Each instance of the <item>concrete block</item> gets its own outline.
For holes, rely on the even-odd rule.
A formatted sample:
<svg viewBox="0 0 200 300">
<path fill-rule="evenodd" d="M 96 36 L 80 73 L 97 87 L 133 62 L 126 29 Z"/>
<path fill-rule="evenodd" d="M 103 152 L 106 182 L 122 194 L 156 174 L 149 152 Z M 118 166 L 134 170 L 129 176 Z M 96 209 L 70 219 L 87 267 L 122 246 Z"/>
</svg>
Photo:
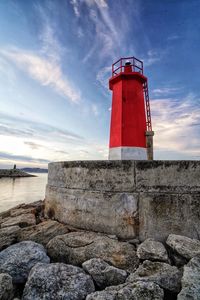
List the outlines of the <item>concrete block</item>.
<svg viewBox="0 0 200 300">
<path fill-rule="evenodd" d="M 114 234 L 121 238 L 135 238 L 138 234 L 138 195 L 133 193 L 115 193 L 107 192 L 91 191 L 53 187 L 48 185 L 46 190 L 45 211 L 46 215 L 59 221 L 78 228 L 111 234 Z"/>
<path fill-rule="evenodd" d="M 80 189 L 96 191 L 120 191 L 129 191 L 131 192 L 135 190 L 134 165 L 134 161 L 76 161 L 72 162 L 66 162 L 50 163 L 49 165 L 48 184 L 51 186 L 61 187 L 73 189 Z"/>
<path fill-rule="evenodd" d="M 187 236 L 191 238 L 200 239 L 200 211 L 199 207 L 200 199 L 200 193 L 182 194 L 160 193 L 140 193 L 139 202 L 139 236 L 142 241 L 148 238 L 153 238 L 162 241 L 166 240 L 169 234 L 175 234 Z"/>
<path fill-rule="evenodd" d="M 135 163 L 136 185 L 137 192 L 143 191 L 156 192 L 171 192 L 169 193 L 178 192 L 200 192 L 200 165 L 199 161 L 139 161 Z"/>
</svg>

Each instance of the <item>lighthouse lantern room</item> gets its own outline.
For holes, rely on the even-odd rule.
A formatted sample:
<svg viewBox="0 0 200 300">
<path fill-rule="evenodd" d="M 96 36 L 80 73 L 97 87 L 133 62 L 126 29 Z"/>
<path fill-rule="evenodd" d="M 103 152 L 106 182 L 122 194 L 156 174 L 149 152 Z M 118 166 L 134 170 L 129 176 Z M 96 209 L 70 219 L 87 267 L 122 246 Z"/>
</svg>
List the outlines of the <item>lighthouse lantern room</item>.
<svg viewBox="0 0 200 300">
<path fill-rule="evenodd" d="M 134 57 L 128 57 L 120 59 L 112 65 L 112 76 L 109 81 L 109 87 L 112 92 L 112 106 L 111 117 L 110 132 L 109 155 L 110 160 L 153 160 L 153 137 L 154 133 L 152 129 L 150 108 L 147 77 L 143 76 L 143 62 Z"/>
</svg>

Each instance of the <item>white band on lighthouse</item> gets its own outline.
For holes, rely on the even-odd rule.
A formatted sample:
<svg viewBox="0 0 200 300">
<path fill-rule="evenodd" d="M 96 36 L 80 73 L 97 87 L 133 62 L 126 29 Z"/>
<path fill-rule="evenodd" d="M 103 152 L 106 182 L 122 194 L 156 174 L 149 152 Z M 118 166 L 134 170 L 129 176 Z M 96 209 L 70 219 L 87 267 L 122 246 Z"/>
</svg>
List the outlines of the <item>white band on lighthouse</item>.
<svg viewBox="0 0 200 300">
<path fill-rule="evenodd" d="M 138 147 L 111 147 L 113 148 L 109 148 L 109 160 L 147 160 L 147 150 L 146 148 Z"/>
</svg>

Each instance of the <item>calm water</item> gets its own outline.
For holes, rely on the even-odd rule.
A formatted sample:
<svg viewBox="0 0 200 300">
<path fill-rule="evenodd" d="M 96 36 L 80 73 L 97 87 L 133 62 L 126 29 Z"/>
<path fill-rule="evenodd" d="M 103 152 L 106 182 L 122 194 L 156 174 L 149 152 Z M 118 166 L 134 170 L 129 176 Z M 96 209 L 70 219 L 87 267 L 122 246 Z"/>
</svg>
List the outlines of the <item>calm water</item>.
<svg viewBox="0 0 200 300">
<path fill-rule="evenodd" d="M 47 182 L 47 178 L 48 174 L 37 174 L 39 173 L 33 175 L 37 175 L 37 177 L 17 178 L 11 179 L 13 178 L 0 178 L 0 212 L 11 208 L 19 204 L 24 203 L 28 203 L 40 200 L 42 199 L 43 200 L 45 196 L 45 187 Z"/>
</svg>

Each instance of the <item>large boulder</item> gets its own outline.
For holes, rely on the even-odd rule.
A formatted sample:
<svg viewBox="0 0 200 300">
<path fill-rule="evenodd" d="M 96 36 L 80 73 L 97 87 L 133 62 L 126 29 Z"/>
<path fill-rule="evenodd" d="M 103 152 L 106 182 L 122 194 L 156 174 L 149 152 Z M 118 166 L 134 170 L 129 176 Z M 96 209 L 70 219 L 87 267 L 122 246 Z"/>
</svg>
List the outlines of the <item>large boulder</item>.
<svg viewBox="0 0 200 300">
<path fill-rule="evenodd" d="M 30 213 L 26 214 L 24 214 L 13 217 L 10 217 L 6 219 L 6 221 L 1 223 L 1 228 L 12 226 L 18 226 L 23 228 L 24 227 L 34 225 L 36 224 L 36 219 L 34 214 Z"/>
<path fill-rule="evenodd" d="M 190 299 L 192 300 L 196 300 L 200 299 L 200 256 L 198 256 L 193 258 L 192 258 L 187 265 L 184 266 L 184 270 L 183 275 L 181 282 L 182 282 L 182 289 L 178 296 L 177 300 L 186 300 Z"/>
<path fill-rule="evenodd" d="M 29 275 L 28 280 L 25 286 L 22 299 L 25 300 L 47 300 L 60 299 L 81 300 L 86 298 L 87 295 L 95 291 L 94 284 L 90 276 L 86 274 L 82 269 L 71 265 L 67 265 L 62 263 L 57 263 L 47 264 L 39 263 L 33 267 Z"/>
<path fill-rule="evenodd" d="M 142 243 L 138 246 L 137 253 L 138 257 L 142 260 L 147 260 L 158 261 L 169 262 L 169 260 L 167 252 L 164 246 L 161 242 L 156 241 L 150 238 L 148 238 Z"/>
<path fill-rule="evenodd" d="M 135 282 L 135 283 L 119 285 L 120 286 L 106 288 L 104 291 L 98 292 L 93 293 L 87 296 L 86 300 L 163 300 L 164 298 L 164 292 L 158 285 L 153 282 Z"/>
<path fill-rule="evenodd" d="M 17 242 L 20 230 L 20 227 L 18 226 L 10 226 L 12 227 L 7 227 L 0 229 L 0 252 L 3 248 L 4 249 L 14 243 Z"/>
<path fill-rule="evenodd" d="M 198 240 L 189 238 L 184 236 L 172 234 L 171 233 L 168 237 L 166 242 L 169 247 L 173 250 L 174 250 L 179 254 L 188 260 L 199 254 L 200 254 L 200 241 Z"/>
<path fill-rule="evenodd" d="M 0 252 L 0 273 L 8 273 L 12 278 L 14 283 L 24 283 L 28 277 L 29 272 L 34 265 L 39 262 L 49 263 L 50 261 L 43 246 L 34 242 L 30 241 L 25 241 L 13 245 Z"/>
<path fill-rule="evenodd" d="M 137 256 L 133 246 L 128 243 L 124 242 L 120 242 L 117 240 L 105 235 L 93 232 L 73 232 L 63 235 L 58 236 L 52 239 L 47 245 L 48 255 L 54 260 L 52 261 L 63 262 L 74 265 L 81 266 L 82 263 L 92 258 L 100 258 L 111 264 L 116 267 L 130 271 L 135 271 L 139 264 L 139 260 Z"/>
<path fill-rule="evenodd" d="M 30 240 L 34 241 L 41 244 L 45 246 L 51 239 L 58 235 L 61 235 L 69 232 L 69 230 L 67 226 L 56 221 L 51 220 L 47 220 L 43 222 L 36 225 L 21 229 L 19 236 L 19 241 Z"/>
<path fill-rule="evenodd" d="M 144 261 L 142 265 L 140 265 L 138 269 L 127 278 L 126 282 L 147 281 L 151 281 L 157 284 L 162 288 L 173 293 L 177 293 L 180 291 L 181 285 L 181 281 L 182 273 L 177 267 L 161 262 L 152 262 L 148 260 Z"/>
<path fill-rule="evenodd" d="M 118 285 L 124 283 L 128 275 L 126 271 L 112 266 L 105 262 L 104 260 L 96 258 L 93 258 L 83 263 L 82 266 L 85 271 L 91 275 L 95 283 L 98 288 L 103 289 L 108 286 L 114 285 Z"/>
<path fill-rule="evenodd" d="M 12 278 L 9 274 L 5 273 L 1 273 L 0 276 L 0 299 L 3 300 L 9 300 L 13 298 L 13 289 Z"/>
</svg>

